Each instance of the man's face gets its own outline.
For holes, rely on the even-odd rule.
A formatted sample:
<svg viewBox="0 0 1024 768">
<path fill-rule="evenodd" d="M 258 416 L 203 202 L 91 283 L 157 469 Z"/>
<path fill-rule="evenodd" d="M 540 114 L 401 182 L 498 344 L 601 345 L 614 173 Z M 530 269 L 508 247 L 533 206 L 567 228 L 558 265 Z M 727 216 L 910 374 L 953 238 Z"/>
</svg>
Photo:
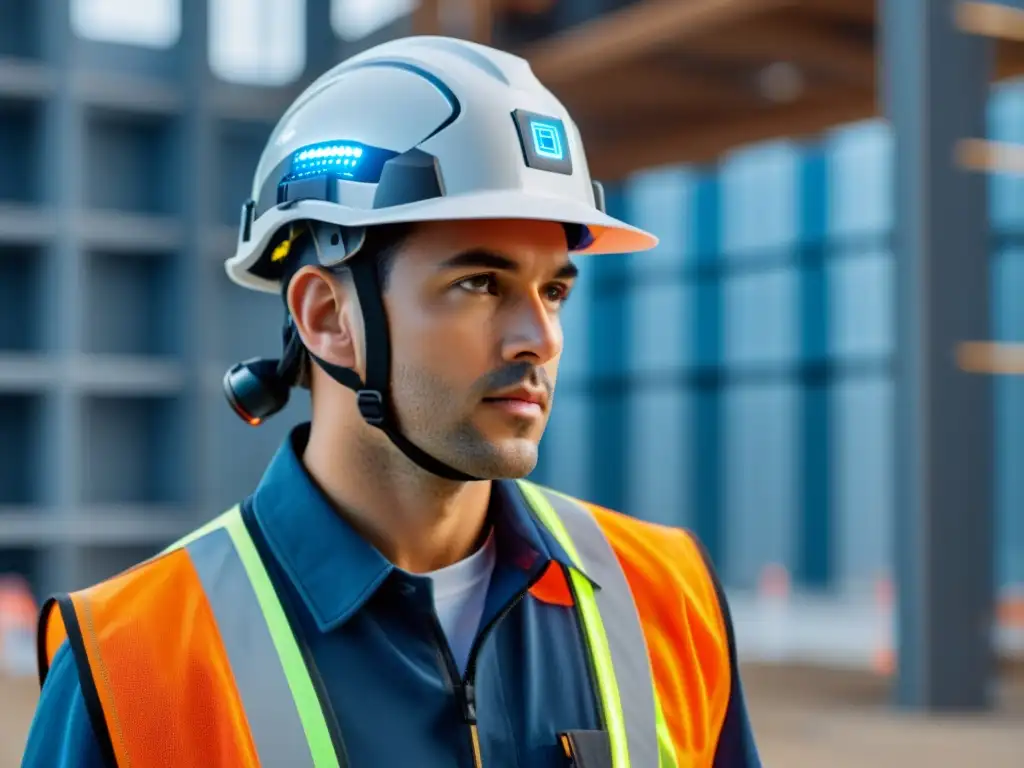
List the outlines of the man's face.
<svg viewBox="0 0 1024 768">
<path fill-rule="evenodd" d="M 539 442 L 548 421 L 563 342 L 560 313 L 572 287 L 577 270 L 568 257 L 565 234 L 560 224 L 519 221 L 477 221 L 473 222 L 440 222 L 418 226 L 396 255 L 385 296 L 392 350 L 392 395 L 403 433 L 423 450 L 465 473 L 486 478 L 526 476 L 536 465 Z"/>
</svg>

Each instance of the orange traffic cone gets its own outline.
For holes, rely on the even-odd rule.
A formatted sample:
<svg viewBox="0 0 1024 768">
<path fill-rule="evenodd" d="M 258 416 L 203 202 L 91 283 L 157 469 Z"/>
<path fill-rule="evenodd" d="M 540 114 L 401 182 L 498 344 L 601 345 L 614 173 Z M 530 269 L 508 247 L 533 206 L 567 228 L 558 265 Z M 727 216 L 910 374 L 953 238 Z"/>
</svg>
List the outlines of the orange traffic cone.
<svg viewBox="0 0 1024 768">
<path fill-rule="evenodd" d="M 789 605 L 791 590 L 791 581 L 789 573 L 785 566 L 777 563 L 770 563 L 763 566 L 758 583 L 758 602 L 761 621 L 760 639 L 763 644 L 763 653 L 767 661 L 779 662 L 784 660 L 789 652 Z"/>
<path fill-rule="evenodd" d="M 1009 656 L 1014 661 L 1024 659 L 1024 583 L 1007 586 L 997 602 L 996 615 L 996 627 L 997 635 L 1000 639 L 1001 650 Z"/>
<path fill-rule="evenodd" d="M 1000 627 L 1017 630 L 1024 629 L 1024 584 L 1007 587 L 998 603 L 997 612 L 997 622 Z"/>
<path fill-rule="evenodd" d="M 895 606 L 894 589 L 891 577 L 883 576 L 876 581 L 874 596 L 879 634 L 876 647 L 873 654 L 872 663 L 873 671 L 884 676 L 891 676 L 896 670 L 896 659 L 894 647 L 895 623 Z"/>
<path fill-rule="evenodd" d="M 36 657 L 35 637 L 38 607 L 27 581 L 20 576 L 4 575 L 0 577 L 0 671 L 12 677 L 30 676 L 36 674 Z"/>
<path fill-rule="evenodd" d="M 785 566 L 777 563 L 769 563 L 763 567 L 759 581 L 759 594 L 764 598 L 783 601 L 788 600 L 790 592 L 790 579 L 788 571 Z"/>
</svg>

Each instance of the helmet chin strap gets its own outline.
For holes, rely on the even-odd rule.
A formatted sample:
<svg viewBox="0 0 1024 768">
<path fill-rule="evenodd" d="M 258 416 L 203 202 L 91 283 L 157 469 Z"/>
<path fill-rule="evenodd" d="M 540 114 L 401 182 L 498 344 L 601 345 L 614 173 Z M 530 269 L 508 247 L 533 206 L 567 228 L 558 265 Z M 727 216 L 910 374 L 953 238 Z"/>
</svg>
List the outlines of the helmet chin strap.
<svg viewBox="0 0 1024 768">
<path fill-rule="evenodd" d="M 397 424 L 386 393 L 363 385 L 355 371 L 329 363 L 311 354 L 310 356 L 332 379 L 356 392 L 358 406 L 361 414 L 366 422 L 382 430 L 396 447 L 410 460 L 423 469 L 435 475 L 448 480 L 467 482 L 483 479 L 462 472 L 433 457 L 418 447 L 402 434 Z"/>
<path fill-rule="evenodd" d="M 307 349 L 306 354 L 335 381 L 356 393 L 357 405 L 362 416 L 367 423 L 382 430 L 396 447 L 413 463 L 436 476 L 449 480 L 465 482 L 482 480 L 446 464 L 418 447 L 401 432 L 390 395 L 390 363 L 391 353 L 388 327 L 378 269 L 371 255 L 363 258 L 358 255 L 345 263 L 351 270 L 363 315 L 366 338 L 366 382 L 362 381 L 356 371 L 325 361 Z M 319 257 L 319 247 L 316 241 L 316 232 L 310 231 L 312 243 L 307 244 L 303 258 L 297 259 L 296 268 L 304 263 L 324 264 Z M 301 339 L 293 326 L 288 346 L 296 344 L 296 354 L 302 347 Z M 291 350 L 287 350 L 285 357 L 297 357 Z M 315 261 L 308 256 L 310 251 L 316 254 Z"/>
</svg>

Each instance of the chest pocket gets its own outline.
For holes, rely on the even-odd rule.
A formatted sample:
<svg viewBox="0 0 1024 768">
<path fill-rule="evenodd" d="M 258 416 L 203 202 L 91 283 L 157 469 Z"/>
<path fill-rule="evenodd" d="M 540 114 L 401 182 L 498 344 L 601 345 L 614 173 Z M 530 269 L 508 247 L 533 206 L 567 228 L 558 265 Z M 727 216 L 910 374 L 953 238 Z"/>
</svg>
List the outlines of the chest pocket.
<svg viewBox="0 0 1024 768">
<path fill-rule="evenodd" d="M 560 742 L 567 761 L 568 768 L 613 768 L 611 746 L 608 732 L 601 730 L 577 730 L 563 733 L 559 735 Z"/>
</svg>

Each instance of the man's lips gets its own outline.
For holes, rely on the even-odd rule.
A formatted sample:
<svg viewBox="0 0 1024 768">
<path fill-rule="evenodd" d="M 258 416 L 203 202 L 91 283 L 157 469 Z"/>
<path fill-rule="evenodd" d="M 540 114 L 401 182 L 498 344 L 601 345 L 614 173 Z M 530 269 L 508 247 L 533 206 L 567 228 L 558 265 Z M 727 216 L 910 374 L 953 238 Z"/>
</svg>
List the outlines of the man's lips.
<svg viewBox="0 0 1024 768">
<path fill-rule="evenodd" d="M 535 417 L 539 416 L 543 413 L 543 409 L 540 404 L 520 399 L 500 398 L 486 399 L 484 402 L 487 406 L 501 410 L 509 414 L 526 417 Z"/>
<path fill-rule="evenodd" d="M 517 415 L 532 416 L 537 416 L 543 413 L 546 403 L 546 397 L 544 393 L 522 388 L 484 398 L 484 403 L 489 405 Z"/>
<path fill-rule="evenodd" d="M 497 393 L 491 396 L 484 398 L 485 401 L 519 401 L 534 404 L 543 407 L 547 401 L 547 396 L 543 391 L 530 389 L 523 387 Z"/>
</svg>

